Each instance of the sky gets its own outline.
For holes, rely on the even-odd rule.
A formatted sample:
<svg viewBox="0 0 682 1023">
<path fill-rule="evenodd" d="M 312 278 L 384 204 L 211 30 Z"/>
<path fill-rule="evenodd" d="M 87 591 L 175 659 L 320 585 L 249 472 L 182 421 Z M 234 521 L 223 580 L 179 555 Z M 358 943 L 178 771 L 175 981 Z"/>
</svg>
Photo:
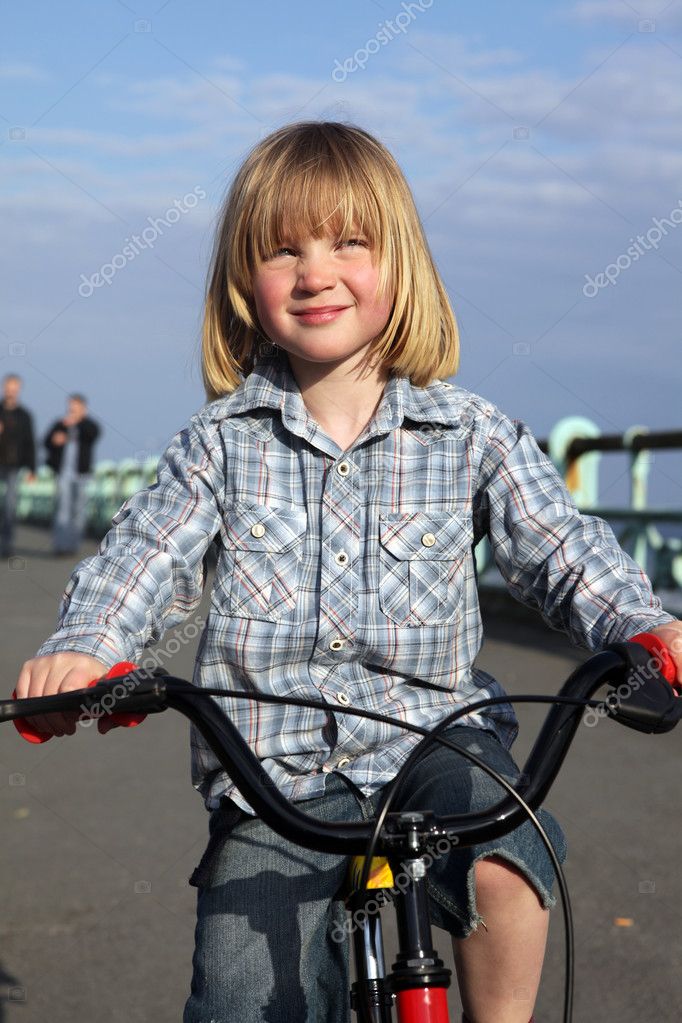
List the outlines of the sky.
<svg viewBox="0 0 682 1023">
<path fill-rule="evenodd" d="M 565 415 L 588 417 L 604 433 L 619 433 L 636 424 L 656 429 L 680 428 L 682 276 L 682 0 L 589 0 L 463 3 L 443 0 L 367 0 L 230 3 L 169 0 L 144 6 L 119 0 L 28 2 L 0 7 L 0 262 L 0 373 L 18 372 L 24 380 L 23 401 L 34 413 L 41 436 L 73 390 L 85 393 L 104 430 L 97 456 L 119 460 L 157 455 L 204 400 L 198 356 L 205 282 L 220 205 L 236 170 L 252 145 L 281 125 L 302 119 L 350 120 L 376 135 L 394 153 L 407 177 L 460 329 L 462 359 L 456 382 L 488 399 L 543 439 Z M 682 508 L 682 452 L 656 453 L 650 479 L 650 504 Z M 599 500 L 609 506 L 628 501 L 627 457 L 602 457 Z M 125 247 L 134 235 L 146 238 L 138 252 Z"/>
</svg>

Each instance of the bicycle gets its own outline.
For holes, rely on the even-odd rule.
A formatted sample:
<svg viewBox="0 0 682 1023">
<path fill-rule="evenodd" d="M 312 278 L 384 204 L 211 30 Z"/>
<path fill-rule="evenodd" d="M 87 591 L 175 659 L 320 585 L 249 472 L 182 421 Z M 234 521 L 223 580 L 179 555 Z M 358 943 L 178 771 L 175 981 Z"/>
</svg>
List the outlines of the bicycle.
<svg viewBox="0 0 682 1023">
<path fill-rule="evenodd" d="M 542 835 L 543 831 L 533 811 L 543 802 L 562 765 L 587 706 L 627 726 L 650 734 L 670 731 L 682 717 L 682 702 L 672 659 L 658 638 L 644 633 L 627 643 L 614 643 L 587 660 L 571 674 L 556 697 L 523 696 L 488 699 L 453 712 L 431 732 L 400 722 L 393 722 L 423 735 L 385 791 L 375 820 L 354 823 L 321 821 L 307 815 L 280 793 L 235 726 L 211 697 L 229 695 L 247 699 L 326 707 L 322 701 L 297 700 L 261 694 L 199 688 L 160 669 L 144 671 L 127 662 L 117 665 L 102 679 L 94 680 L 88 688 L 48 697 L 0 700 L 0 721 L 13 720 L 24 737 L 34 743 L 48 740 L 25 720 L 37 714 L 84 711 L 96 716 L 106 698 L 114 699 L 115 688 L 127 690 L 115 696 L 113 722 L 120 725 L 139 725 L 147 714 L 175 708 L 197 726 L 252 809 L 274 830 L 305 848 L 354 856 L 354 883 L 346 902 L 354 920 L 353 943 L 357 979 L 352 987 L 351 1002 L 360 1023 L 390 1023 L 395 1005 L 398 1023 L 449 1023 L 446 995 L 451 975 L 433 946 L 426 888 L 428 861 L 440 842 L 471 846 L 494 839 L 520 825 L 528 815 Z M 494 777 L 506 792 L 505 797 L 482 813 L 435 817 L 430 811 L 402 813 L 390 811 L 408 772 L 436 741 L 452 747 Z M 470 753 L 452 745 L 442 732 L 473 709 L 506 702 L 553 703 L 515 787 Z M 376 853 L 383 857 L 374 889 L 391 892 L 398 923 L 399 948 L 390 973 L 385 970 L 381 926 L 381 900 L 369 894 Z M 573 941 L 570 904 L 563 874 L 547 836 L 543 836 L 556 869 L 565 917 L 566 946 L 565 1023 L 572 1019 L 573 975 Z M 382 715 L 346 708 L 343 712 L 382 719 Z M 602 701 L 592 698 L 605 684 L 610 691 Z M 392 882 L 398 870 L 402 881 L 397 888 Z"/>
</svg>

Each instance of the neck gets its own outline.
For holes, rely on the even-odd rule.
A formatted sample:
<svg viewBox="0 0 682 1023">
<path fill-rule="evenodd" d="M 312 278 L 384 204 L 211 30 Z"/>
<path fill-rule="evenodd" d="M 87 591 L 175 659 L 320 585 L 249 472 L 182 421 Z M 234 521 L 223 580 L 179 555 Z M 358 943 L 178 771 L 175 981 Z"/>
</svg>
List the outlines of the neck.
<svg viewBox="0 0 682 1023">
<path fill-rule="evenodd" d="M 349 366 L 346 362 L 334 365 L 310 363 L 289 355 L 289 363 L 307 409 L 319 424 L 331 434 L 339 434 L 348 438 L 357 436 L 370 420 L 381 399 L 389 373 L 384 367 L 358 364 Z"/>
</svg>

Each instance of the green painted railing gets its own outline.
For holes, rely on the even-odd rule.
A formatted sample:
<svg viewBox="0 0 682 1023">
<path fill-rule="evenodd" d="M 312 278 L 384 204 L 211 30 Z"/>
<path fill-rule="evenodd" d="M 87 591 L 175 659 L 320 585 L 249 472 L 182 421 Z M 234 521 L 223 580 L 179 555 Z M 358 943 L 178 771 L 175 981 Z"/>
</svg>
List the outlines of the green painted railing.
<svg viewBox="0 0 682 1023">
<path fill-rule="evenodd" d="M 102 537 L 109 527 L 113 516 L 128 497 L 155 482 L 158 459 L 150 458 L 142 462 L 127 460 L 117 463 L 110 461 L 102 461 L 97 464 L 89 482 L 88 507 L 88 531 L 95 537 Z M 33 481 L 28 481 L 26 472 L 22 473 L 18 494 L 17 519 L 42 525 L 50 525 L 54 514 L 56 501 L 56 476 L 48 466 L 42 466 L 37 472 Z"/>
<path fill-rule="evenodd" d="M 652 433 L 645 426 L 634 426 L 621 435 L 602 435 L 595 423 L 583 417 L 567 417 L 556 424 L 547 440 L 539 442 L 541 449 L 548 454 L 561 473 L 579 509 L 602 518 L 610 523 L 620 544 L 648 575 L 666 607 L 676 614 L 682 614 L 682 508 L 647 508 L 647 485 L 653 459 L 652 450 L 682 450 L 682 430 Z M 599 467 L 602 453 L 627 452 L 629 456 L 630 507 L 618 508 L 601 505 L 599 497 Z M 476 548 L 476 560 L 479 577 L 495 576 L 497 582 L 502 582 L 492 561 L 489 545 L 484 541 Z M 677 478 L 682 482 L 682 471 Z"/>
</svg>

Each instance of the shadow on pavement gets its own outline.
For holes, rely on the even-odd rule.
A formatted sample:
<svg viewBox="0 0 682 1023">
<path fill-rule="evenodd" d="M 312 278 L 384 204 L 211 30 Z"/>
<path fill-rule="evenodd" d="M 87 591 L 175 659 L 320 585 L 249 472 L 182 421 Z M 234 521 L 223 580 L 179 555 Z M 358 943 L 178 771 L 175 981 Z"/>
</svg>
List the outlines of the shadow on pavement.
<svg viewBox="0 0 682 1023">
<path fill-rule="evenodd" d="M 26 992 L 16 977 L 6 971 L 0 963 L 0 1023 L 7 1023 L 7 1016 L 5 1006 L 9 1004 L 19 1005 L 26 1002 Z"/>
</svg>

